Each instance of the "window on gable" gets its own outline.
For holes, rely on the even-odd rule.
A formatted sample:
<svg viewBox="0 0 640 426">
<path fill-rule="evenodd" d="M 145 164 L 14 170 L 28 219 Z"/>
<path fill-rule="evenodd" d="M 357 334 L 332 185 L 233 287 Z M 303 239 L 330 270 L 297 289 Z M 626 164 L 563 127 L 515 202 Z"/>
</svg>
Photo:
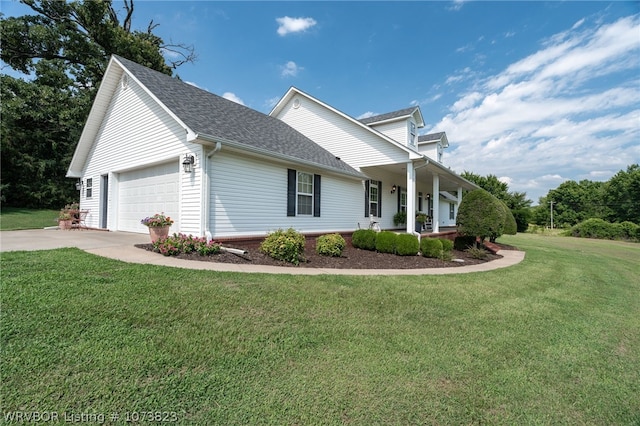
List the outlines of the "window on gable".
<svg viewBox="0 0 640 426">
<path fill-rule="evenodd" d="M 88 178 L 86 179 L 85 192 L 85 197 L 87 198 L 91 198 L 92 196 L 92 178 Z"/>
<path fill-rule="evenodd" d="M 409 122 L 409 144 L 413 146 L 415 146 L 416 134 L 416 126 L 414 122 Z"/>
<path fill-rule="evenodd" d="M 302 172 L 291 169 L 288 169 L 287 182 L 287 216 L 309 216 L 320 217 L 321 179 L 320 175 Z"/>
<path fill-rule="evenodd" d="M 308 173 L 298 172 L 297 175 L 297 215 L 311 215 L 313 212 L 313 175 Z"/>
</svg>

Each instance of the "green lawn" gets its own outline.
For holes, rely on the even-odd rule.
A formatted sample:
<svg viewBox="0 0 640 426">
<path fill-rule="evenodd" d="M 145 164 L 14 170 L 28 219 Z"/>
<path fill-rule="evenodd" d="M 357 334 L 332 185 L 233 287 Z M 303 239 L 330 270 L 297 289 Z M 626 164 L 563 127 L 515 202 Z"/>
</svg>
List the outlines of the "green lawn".
<svg viewBox="0 0 640 426">
<path fill-rule="evenodd" d="M 103 414 L 109 424 L 111 414 L 138 411 L 174 412 L 180 424 L 398 424 L 594 424 L 599 425 L 640 424 L 640 244 L 521 234 L 499 240 L 527 250 L 525 261 L 513 267 L 484 273 L 441 276 L 405 277 L 286 276 L 195 271 L 124 263 L 97 257 L 75 249 L 2 254 L 1 378 L 2 414 L 16 410 Z"/>
<path fill-rule="evenodd" d="M 3 207 L 0 216 L 0 230 L 42 229 L 43 228 L 53 226 L 57 226 L 57 221 L 59 210 L 42 210 L 22 208 Z"/>
</svg>

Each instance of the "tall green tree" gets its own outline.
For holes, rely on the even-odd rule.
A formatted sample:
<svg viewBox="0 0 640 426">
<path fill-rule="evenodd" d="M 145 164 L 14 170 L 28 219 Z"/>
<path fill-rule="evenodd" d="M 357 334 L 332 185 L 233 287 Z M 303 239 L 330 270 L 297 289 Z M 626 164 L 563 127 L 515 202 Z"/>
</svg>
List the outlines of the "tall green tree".
<svg viewBox="0 0 640 426">
<path fill-rule="evenodd" d="M 73 182 L 65 177 L 66 170 L 111 54 L 117 54 L 169 75 L 180 65 L 195 60 L 193 47 L 179 44 L 167 44 L 152 32 L 157 26 L 151 21 L 145 31 L 132 30 L 131 25 L 134 9 L 133 0 L 123 0 L 122 19 L 110 0 L 92 1 L 21 0 L 32 9 L 33 14 L 17 17 L 0 17 L 1 59 L 13 69 L 25 74 L 25 79 L 19 79 L 0 73 L 2 88 L 2 119 L 0 123 L 2 168 L 0 186 L 2 203 L 6 205 L 30 207 L 58 207 L 77 197 Z M 168 63 L 162 54 L 171 50 L 175 59 Z"/>
<path fill-rule="evenodd" d="M 621 170 L 615 175 L 604 185 L 603 198 L 607 208 L 607 213 L 605 218 L 611 222 L 620 222 L 629 221 L 640 225 L 640 164 L 634 164 L 627 167 L 627 171 Z"/>
</svg>

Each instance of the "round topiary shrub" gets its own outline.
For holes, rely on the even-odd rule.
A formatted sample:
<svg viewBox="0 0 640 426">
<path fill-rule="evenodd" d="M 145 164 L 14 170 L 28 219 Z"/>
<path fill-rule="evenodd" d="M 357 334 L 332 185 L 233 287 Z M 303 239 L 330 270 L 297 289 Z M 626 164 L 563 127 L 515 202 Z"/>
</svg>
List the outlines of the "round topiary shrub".
<svg viewBox="0 0 640 426">
<path fill-rule="evenodd" d="M 360 229 L 355 231 L 352 235 L 352 245 L 356 248 L 372 251 L 376 249 L 376 240 L 377 234 L 374 230 L 366 229 Z"/>
<path fill-rule="evenodd" d="M 376 249 L 378 252 L 395 254 L 397 247 L 398 235 L 390 231 L 383 231 L 377 234 L 376 241 Z"/>
<path fill-rule="evenodd" d="M 443 246 L 442 242 L 438 239 L 432 238 L 422 238 L 420 245 L 420 251 L 424 257 L 435 258 L 441 258 L 443 250 Z"/>
<path fill-rule="evenodd" d="M 453 241 L 450 240 L 445 238 L 441 238 L 440 240 L 443 246 L 443 251 L 448 253 L 452 251 L 454 247 L 454 245 Z"/>
<path fill-rule="evenodd" d="M 339 257 L 341 256 L 346 245 L 344 238 L 340 234 L 337 233 L 333 234 L 328 234 L 320 236 L 316 240 L 316 252 L 321 255 L 335 257 Z"/>
<path fill-rule="evenodd" d="M 420 246 L 418 239 L 415 235 L 409 234 L 399 234 L 397 237 L 397 244 L 396 253 L 401 256 L 412 256 L 416 255 L 419 251 Z"/>
<path fill-rule="evenodd" d="M 260 250 L 264 253 L 277 260 L 285 261 L 297 265 L 304 260 L 305 236 L 291 228 L 286 231 L 280 229 L 269 234 L 260 246 Z"/>
</svg>

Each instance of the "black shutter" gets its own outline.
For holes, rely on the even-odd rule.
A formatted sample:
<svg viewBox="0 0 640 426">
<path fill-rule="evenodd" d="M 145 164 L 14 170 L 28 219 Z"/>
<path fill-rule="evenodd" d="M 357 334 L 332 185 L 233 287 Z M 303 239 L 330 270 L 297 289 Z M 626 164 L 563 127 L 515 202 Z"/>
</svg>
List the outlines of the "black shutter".
<svg viewBox="0 0 640 426">
<path fill-rule="evenodd" d="M 369 199 L 370 181 L 366 179 L 365 184 L 365 204 L 364 215 L 366 218 L 369 217 Z"/>
<path fill-rule="evenodd" d="M 423 209 L 423 202 L 422 193 L 419 193 L 418 196 L 418 211 L 422 211 Z"/>
<path fill-rule="evenodd" d="M 297 175 L 296 170 L 288 169 L 287 195 L 287 216 L 295 216 L 296 210 L 296 185 Z"/>
<path fill-rule="evenodd" d="M 382 181 L 378 181 L 378 201 L 377 205 L 378 205 L 377 217 L 380 218 L 382 217 Z"/>
<path fill-rule="evenodd" d="M 313 183 L 314 201 L 313 212 L 314 217 L 320 217 L 321 208 L 321 176 L 314 174 L 314 185 Z"/>
<path fill-rule="evenodd" d="M 401 210 L 401 195 L 402 191 L 400 186 L 398 186 L 397 189 L 397 211 L 400 212 Z"/>
</svg>

